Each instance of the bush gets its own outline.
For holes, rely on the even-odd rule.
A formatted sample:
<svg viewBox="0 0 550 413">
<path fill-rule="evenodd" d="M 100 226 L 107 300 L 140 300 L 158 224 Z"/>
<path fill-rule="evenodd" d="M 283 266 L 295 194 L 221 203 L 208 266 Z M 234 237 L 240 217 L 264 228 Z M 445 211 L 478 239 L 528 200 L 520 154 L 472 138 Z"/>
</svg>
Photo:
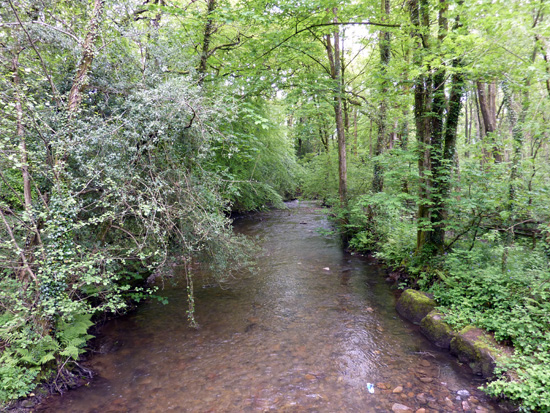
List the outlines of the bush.
<svg viewBox="0 0 550 413">
<path fill-rule="evenodd" d="M 550 372 L 544 366 L 550 365 L 550 273 L 549 269 L 550 263 L 543 245 L 533 250 L 528 246 L 517 245 L 509 251 L 508 268 L 504 273 L 500 261 L 503 245 L 497 234 L 489 233 L 479 247 L 470 251 L 461 249 L 449 254 L 445 262 L 446 275 L 441 283 L 434 284 L 431 289 L 436 299 L 446 314 L 446 320 L 457 327 L 473 324 L 494 333 L 496 339 L 514 345 L 515 351 L 514 356 L 503 360 L 499 367 L 500 378 L 488 384 L 487 389 L 488 393 L 495 396 L 502 396 L 521 402 L 525 410 L 544 411 L 550 407 Z"/>
</svg>

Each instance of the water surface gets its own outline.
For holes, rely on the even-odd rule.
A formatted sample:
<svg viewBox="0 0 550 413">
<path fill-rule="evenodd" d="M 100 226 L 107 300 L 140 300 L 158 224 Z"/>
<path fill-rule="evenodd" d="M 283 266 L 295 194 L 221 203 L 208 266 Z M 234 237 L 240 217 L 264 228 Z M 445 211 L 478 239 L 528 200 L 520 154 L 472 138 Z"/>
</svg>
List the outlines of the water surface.
<svg viewBox="0 0 550 413">
<path fill-rule="evenodd" d="M 189 328 L 186 318 L 186 293 L 183 287 L 167 287 L 165 292 L 171 302 L 168 306 L 155 302 L 144 304 L 136 313 L 107 323 L 101 338 L 106 354 L 97 354 L 89 362 L 98 375 L 91 384 L 50 400 L 42 409 L 54 412 L 256 412 L 271 411 L 294 412 L 389 412 L 399 403 L 415 410 L 423 408 L 428 412 L 496 411 L 477 388 L 482 382 L 446 353 L 435 348 L 409 323 L 399 318 L 394 309 L 395 298 L 375 263 L 364 258 L 344 253 L 336 239 L 322 235 L 318 229 L 330 229 L 323 210 L 311 203 L 291 202 L 288 210 L 274 211 L 237 219 L 235 225 L 237 231 L 255 238 L 262 249 L 258 255 L 256 272 L 238 278 L 223 287 L 200 288 L 196 295 L 198 330 Z M 374 393 L 369 392 L 368 383 L 374 386 Z"/>
</svg>

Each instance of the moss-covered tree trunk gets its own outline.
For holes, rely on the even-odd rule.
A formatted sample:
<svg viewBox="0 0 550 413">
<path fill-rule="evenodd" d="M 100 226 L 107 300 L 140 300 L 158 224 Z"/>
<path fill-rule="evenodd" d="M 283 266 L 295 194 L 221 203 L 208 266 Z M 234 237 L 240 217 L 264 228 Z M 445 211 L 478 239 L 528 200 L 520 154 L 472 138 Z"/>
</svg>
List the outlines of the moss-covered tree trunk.
<svg viewBox="0 0 550 413">
<path fill-rule="evenodd" d="M 453 62 L 453 73 L 451 80 L 449 100 L 446 96 L 446 81 L 448 74 L 444 66 L 437 68 L 432 76 L 429 68 L 426 74 L 418 76 L 415 81 L 415 116 L 418 144 L 418 163 L 420 179 L 420 196 L 418 210 L 417 252 L 430 255 L 443 252 L 445 239 L 446 200 L 448 195 L 455 151 L 458 122 L 462 106 L 463 86 L 464 81 L 460 70 L 460 61 L 457 57 Z M 439 27 L 437 43 L 431 45 L 429 37 L 429 9 L 427 0 L 412 0 L 411 4 L 411 20 L 415 29 L 414 35 L 417 40 L 415 63 L 422 64 L 422 55 L 427 52 L 436 52 L 435 47 L 442 44 L 448 32 L 448 0 L 440 0 L 439 5 L 438 23 Z M 456 30 L 461 27 L 458 16 L 453 29 Z"/>
<path fill-rule="evenodd" d="M 381 31 L 379 35 L 380 65 L 380 69 L 382 80 L 380 91 L 381 95 L 378 117 L 378 131 L 375 152 L 375 156 L 381 156 L 387 145 L 387 112 L 388 100 L 386 95 L 388 91 L 387 70 L 390 61 L 391 53 L 390 33 L 386 31 Z M 378 159 L 374 159 L 373 180 L 372 187 L 374 192 L 381 192 L 383 189 L 383 168 Z M 386 19 L 390 17 L 390 0 L 381 0 L 381 10 Z"/>
</svg>

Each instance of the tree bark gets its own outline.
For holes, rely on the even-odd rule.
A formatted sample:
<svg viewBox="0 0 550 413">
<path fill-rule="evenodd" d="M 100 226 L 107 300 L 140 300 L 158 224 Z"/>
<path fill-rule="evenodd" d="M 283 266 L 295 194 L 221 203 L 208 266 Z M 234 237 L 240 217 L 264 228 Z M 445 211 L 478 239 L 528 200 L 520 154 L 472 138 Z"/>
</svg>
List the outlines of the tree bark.
<svg viewBox="0 0 550 413">
<path fill-rule="evenodd" d="M 12 66 L 14 90 L 14 95 L 16 114 L 16 133 L 19 139 L 19 146 L 22 176 L 23 182 L 24 206 L 26 211 L 30 211 L 32 207 L 32 203 L 31 184 L 28 161 L 28 155 L 26 143 L 25 130 L 23 118 L 23 109 L 20 91 L 19 62 L 17 53 L 12 60 Z"/>
<path fill-rule="evenodd" d="M 390 42 L 390 33 L 386 31 L 381 31 L 379 35 L 380 65 L 381 77 L 383 78 L 381 88 L 381 99 L 379 109 L 378 131 L 375 152 L 376 157 L 380 156 L 384 151 L 387 145 L 387 100 L 386 95 L 388 87 L 387 76 L 387 68 L 389 64 L 391 55 Z M 373 192 L 381 192 L 383 189 L 383 169 L 378 159 L 374 159 L 373 180 L 372 186 Z M 381 0 L 381 6 L 382 12 L 385 16 L 385 19 L 389 18 L 390 12 L 390 0 Z"/>
<path fill-rule="evenodd" d="M 199 85 L 203 83 L 206 73 L 207 67 L 207 63 L 210 51 L 210 44 L 211 38 L 215 30 L 213 20 L 211 16 L 216 7 L 216 0 L 208 0 L 207 6 L 207 10 L 206 15 L 207 19 L 204 30 L 201 57 L 198 70 L 199 78 Z"/>
<path fill-rule="evenodd" d="M 74 114 L 78 109 L 82 100 L 82 94 L 88 83 L 88 76 L 94 57 L 94 44 L 98 34 L 100 21 L 103 10 L 104 0 L 94 0 L 94 6 L 87 35 L 82 50 L 82 57 L 80 61 L 78 70 L 73 82 L 73 84 L 69 94 L 68 105 L 69 114 Z"/>
<path fill-rule="evenodd" d="M 331 74 L 334 84 L 334 106 L 338 147 L 339 171 L 339 195 L 341 207 L 345 208 L 347 205 L 347 171 L 346 148 L 345 130 L 344 126 L 342 104 L 342 93 L 343 85 L 341 71 L 340 46 L 340 38 L 337 30 L 333 33 L 334 45 L 333 47 L 330 34 L 326 36 L 327 55 L 330 63 L 331 70 Z M 334 22 L 338 23 L 336 7 L 333 9 L 334 17 Z"/>
<path fill-rule="evenodd" d="M 502 156 L 495 136 L 497 120 L 496 119 L 496 83 L 494 82 L 487 84 L 478 81 L 476 82 L 479 105 L 484 128 L 484 136 L 491 146 L 491 153 L 496 163 L 502 162 Z"/>
<path fill-rule="evenodd" d="M 417 252 L 420 252 L 426 241 L 426 237 L 428 232 L 430 212 L 428 206 L 430 202 L 430 182 L 425 172 L 431 170 L 430 161 L 430 152 L 429 148 L 431 133 L 431 123 L 428 115 L 431 111 L 431 82 L 429 74 L 419 74 L 414 81 L 414 114 L 417 138 L 419 179 L 419 197 L 417 217 Z M 410 7 L 411 21 L 414 27 L 413 35 L 416 39 L 415 51 L 413 61 L 418 67 L 422 67 L 422 49 L 426 48 L 429 44 L 427 35 L 421 32 L 429 26 L 429 20 L 427 15 L 427 4 L 425 0 L 410 0 Z"/>
<path fill-rule="evenodd" d="M 428 177 L 431 189 L 431 204 L 428 208 L 431 227 L 426 235 L 425 243 L 433 250 L 439 252 L 443 250 L 444 242 L 444 225 L 443 223 L 445 214 L 442 187 L 444 178 L 447 174 L 445 169 L 451 166 L 446 164 L 443 152 L 443 147 L 445 115 L 447 111 L 447 102 L 445 94 L 446 72 L 445 67 L 440 67 L 433 76 L 432 103 L 432 113 L 430 117 L 431 123 L 431 139 L 429 152 L 431 172 L 431 177 Z M 444 40 L 448 31 L 448 26 L 447 13 L 448 7 L 447 0 L 439 0 L 438 27 L 438 43 L 441 44 Z"/>
<path fill-rule="evenodd" d="M 459 69 L 462 62 L 456 57 L 453 61 L 453 73 L 449 101 L 445 95 L 446 71 L 444 67 L 438 68 L 432 77 L 429 70 L 427 74 L 418 76 L 415 80 L 415 115 L 419 152 L 418 162 L 420 178 L 420 197 L 418 211 L 417 253 L 430 255 L 440 253 L 444 250 L 445 231 L 444 224 L 446 213 L 445 202 L 448 196 L 455 152 L 459 115 L 461 111 L 464 79 Z M 415 63 L 422 64 L 422 57 L 419 51 L 431 49 L 428 37 L 429 29 L 428 2 L 424 0 L 411 0 L 411 20 L 415 29 L 416 44 Z M 438 44 L 442 43 L 447 34 L 448 28 L 447 12 L 448 6 L 447 0 L 439 0 L 439 21 Z M 461 25 L 458 15 L 453 30 L 458 29 Z"/>
</svg>

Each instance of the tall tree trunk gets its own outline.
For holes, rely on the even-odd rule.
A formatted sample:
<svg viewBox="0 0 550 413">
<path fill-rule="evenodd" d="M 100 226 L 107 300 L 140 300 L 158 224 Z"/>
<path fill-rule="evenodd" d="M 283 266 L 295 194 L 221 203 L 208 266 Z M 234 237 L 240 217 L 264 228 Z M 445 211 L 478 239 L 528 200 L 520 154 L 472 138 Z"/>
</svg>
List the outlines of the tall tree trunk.
<svg viewBox="0 0 550 413">
<path fill-rule="evenodd" d="M 528 107 L 528 98 L 524 97 L 521 111 L 519 117 L 518 116 L 513 105 L 512 96 L 507 83 L 502 83 L 502 89 L 504 96 L 504 104 L 507 110 L 509 122 L 512 128 L 513 148 L 513 154 L 509 180 L 508 197 L 508 218 L 505 223 L 508 227 L 504 251 L 502 258 L 502 271 L 504 272 L 507 266 L 508 251 L 513 243 L 514 235 L 514 223 L 516 216 L 517 188 L 517 181 L 519 177 L 519 171 L 523 142 L 523 127 Z"/>
<path fill-rule="evenodd" d="M 375 154 L 376 157 L 381 156 L 387 145 L 387 99 L 386 95 L 388 87 L 387 76 L 387 68 L 390 62 L 391 50 L 391 44 L 390 33 L 382 30 L 379 34 L 380 68 L 382 80 L 381 91 L 381 98 L 378 117 L 378 130 Z M 375 158 L 373 170 L 373 181 L 372 186 L 373 192 L 381 192 L 383 189 L 383 168 L 378 159 Z M 390 14 L 390 0 L 381 0 L 381 8 L 382 12 L 385 16 L 383 20 L 388 19 Z"/>
<path fill-rule="evenodd" d="M 357 158 L 358 150 L 358 112 L 357 108 L 354 108 L 353 113 L 353 123 L 354 127 L 353 138 L 353 153 Z"/>
<path fill-rule="evenodd" d="M 464 125 L 465 135 L 465 139 L 466 147 L 470 146 L 471 140 L 471 117 L 470 113 L 471 107 L 471 100 L 467 98 L 466 102 L 465 113 Z M 469 152 L 467 148 L 464 155 L 465 158 L 469 158 Z"/>
<path fill-rule="evenodd" d="M 462 108 L 462 98 L 464 94 L 464 76 L 462 72 L 455 70 L 461 66 L 461 62 L 456 58 L 453 63 L 454 72 L 451 78 L 451 87 L 448 105 L 448 113 L 446 118 L 444 142 L 443 143 L 443 156 L 444 164 L 442 169 L 438 176 L 440 183 L 440 199 L 442 203 L 439 209 L 443 212 L 443 217 L 445 214 L 445 208 L 444 201 L 449 197 L 450 181 L 450 177 L 455 164 L 454 160 L 456 151 L 457 134 L 460 115 Z"/>
<path fill-rule="evenodd" d="M 431 126 L 431 144 L 430 146 L 431 174 L 427 179 L 430 181 L 432 204 L 428 206 L 431 227 L 426 235 L 425 244 L 434 251 L 439 252 L 443 250 L 444 242 L 444 206 L 442 196 L 442 178 L 445 174 L 444 169 L 448 167 L 445 162 L 443 154 L 443 142 L 445 115 L 447 108 L 447 102 L 445 94 L 445 89 L 446 71 L 444 67 L 440 67 L 433 77 L 433 81 Z M 447 13 L 448 7 L 447 0 L 439 0 L 439 9 L 438 22 L 439 26 L 438 35 L 438 44 L 442 43 L 447 35 L 448 27 Z"/>
<path fill-rule="evenodd" d="M 445 94 L 446 70 L 442 67 L 437 69 L 433 77 L 429 74 L 419 76 L 415 81 L 415 114 L 419 151 L 418 163 L 420 178 L 420 195 L 418 215 L 417 253 L 433 254 L 440 253 L 444 250 L 444 222 L 446 214 L 445 203 L 448 196 L 450 178 L 452 173 L 459 117 L 461 110 L 464 79 L 459 69 L 461 64 L 456 57 L 453 63 L 453 72 L 450 97 L 448 103 Z M 416 29 L 415 36 L 417 40 L 417 53 L 415 53 L 415 63 L 421 63 L 419 49 L 430 50 L 428 4 L 427 0 L 411 0 L 411 20 Z M 447 34 L 448 28 L 447 12 L 448 8 L 448 0 L 439 0 L 439 23 L 438 44 L 441 45 Z M 460 21 L 457 15 L 454 31 L 460 27 Z"/>
<path fill-rule="evenodd" d="M 34 227 L 34 221 L 31 212 L 32 206 L 31 183 L 29 170 L 24 121 L 23 104 L 21 93 L 21 79 L 19 75 L 19 54 L 22 49 L 19 49 L 13 56 L 11 62 L 12 79 L 15 108 L 16 134 L 19 140 L 19 159 L 23 182 L 23 204 L 28 218 L 31 222 L 31 226 Z M 32 247 L 32 242 L 27 242 L 22 246 L 19 245 L 13 231 L 14 227 L 13 223 L 10 223 L 0 208 L 0 215 L 6 231 L 10 238 L 13 247 L 18 251 L 19 257 L 19 278 L 26 284 L 32 280 L 37 286 L 39 282 L 31 267 L 32 259 L 32 254 L 28 247 Z M 32 229 L 27 237 L 27 241 L 33 238 Z"/>
<path fill-rule="evenodd" d="M 339 191 L 340 205 L 345 208 L 347 205 L 347 169 L 346 150 L 345 129 L 344 129 L 342 97 L 343 84 L 341 72 L 340 45 L 340 39 L 338 29 L 333 33 L 334 45 L 332 45 L 331 36 L 329 35 L 326 36 L 327 55 L 330 63 L 331 70 L 331 74 L 334 84 L 334 106 L 338 147 L 339 171 Z M 338 23 L 337 12 L 336 8 L 333 9 L 334 17 L 334 23 Z"/>
<path fill-rule="evenodd" d="M 428 206 L 430 202 L 430 191 L 428 175 L 431 168 L 430 163 L 430 150 L 431 122 L 428 114 L 431 113 L 431 87 L 432 83 L 429 74 L 419 74 L 414 81 L 414 114 L 417 138 L 419 179 L 419 197 L 417 219 L 417 249 L 419 253 L 425 243 L 429 229 L 430 213 Z M 416 39 L 415 51 L 413 61 L 418 67 L 422 67 L 422 49 L 429 48 L 429 41 L 427 31 L 429 24 L 429 16 L 427 16 L 427 0 L 410 0 L 411 21 L 414 28 L 413 35 Z"/>
<path fill-rule="evenodd" d="M 536 35 L 536 39 L 539 44 L 543 58 L 546 64 L 545 67 L 546 72 L 547 76 L 545 82 L 546 87 L 548 96 L 550 97 L 550 60 L 548 54 L 546 42 L 544 40 L 541 35 Z"/>
</svg>

